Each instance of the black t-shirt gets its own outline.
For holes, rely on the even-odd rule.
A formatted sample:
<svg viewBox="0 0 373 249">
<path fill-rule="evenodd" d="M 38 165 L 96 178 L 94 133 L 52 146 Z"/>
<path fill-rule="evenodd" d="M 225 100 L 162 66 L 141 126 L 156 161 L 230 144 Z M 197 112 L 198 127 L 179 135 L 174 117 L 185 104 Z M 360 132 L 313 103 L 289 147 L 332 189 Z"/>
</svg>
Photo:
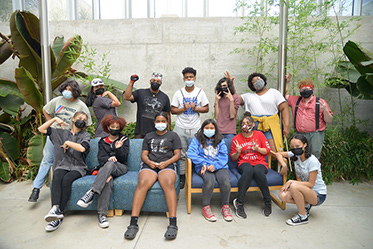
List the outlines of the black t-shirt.
<svg viewBox="0 0 373 249">
<path fill-rule="evenodd" d="M 148 158 L 149 156 L 149 160 L 159 163 L 168 160 L 174 156 L 174 149 L 181 149 L 182 147 L 181 141 L 179 137 L 175 132 L 171 131 L 167 131 L 164 135 L 160 136 L 155 132 L 148 133 L 144 138 L 143 143 L 142 150 L 146 150 L 149 151 Z"/>
<path fill-rule="evenodd" d="M 154 95 L 149 88 L 145 89 L 139 89 L 133 92 L 132 94 L 134 98 L 133 102 L 137 102 L 137 114 L 136 121 L 135 134 L 140 134 L 145 135 L 150 132 L 155 130 L 154 121 L 154 117 L 156 113 L 163 111 L 170 112 L 170 103 L 169 98 L 166 94 L 161 91 Z"/>
</svg>

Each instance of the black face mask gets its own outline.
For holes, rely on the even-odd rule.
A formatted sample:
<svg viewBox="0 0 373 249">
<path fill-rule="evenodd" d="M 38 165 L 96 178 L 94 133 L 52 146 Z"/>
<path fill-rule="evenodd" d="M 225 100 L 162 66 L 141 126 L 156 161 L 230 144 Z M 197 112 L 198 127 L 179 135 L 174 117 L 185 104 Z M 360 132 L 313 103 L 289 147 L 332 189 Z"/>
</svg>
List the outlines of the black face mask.
<svg viewBox="0 0 373 249">
<path fill-rule="evenodd" d="M 223 96 L 224 96 L 224 94 L 228 93 L 228 88 L 226 87 L 222 87 L 220 90 L 220 94 L 218 95 Z"/>
<path fill-rule="evenodd" d="M 160 86 L 161 85 L 155 82 L 151 82 L 151 88 L 153 91 L 157 91 L 159 88 Z"/>
<path fill-rule="evenodd" d="M 100 88 L 96 90 L 95 93 L 97 95 L 102 95 L 105 91 L 105 89 L 104 88 Z"/>
<path fill-rule="evenodd" d="M 304 153 L 303 148 L 299 147 L 301 148 L 295 148 L 291 149 L 291 151 L 294 155 L 299 156 L 303 154 Z"/>
<path fill-rule="evenodd" d="M 300 95 L 305 98 L 306 98 L 310 97 L 313 93 L 313 90 L 304 90 L 300 92 Z"/>
<path fill-rule="evenodd" d="M 81 128 L 80 129 L 85 127 L 86 126 L 86 122 L 83 120 L 79 119 L 74 122 L 76 123 L 74 123 L 77 128 Z"/>
<path fill-rule="evenodd" d="M 121 129 L 109 129 L 109 133 L 114 136 L 119 135 L 121 131 L 119 130 Z"/>
</svg>

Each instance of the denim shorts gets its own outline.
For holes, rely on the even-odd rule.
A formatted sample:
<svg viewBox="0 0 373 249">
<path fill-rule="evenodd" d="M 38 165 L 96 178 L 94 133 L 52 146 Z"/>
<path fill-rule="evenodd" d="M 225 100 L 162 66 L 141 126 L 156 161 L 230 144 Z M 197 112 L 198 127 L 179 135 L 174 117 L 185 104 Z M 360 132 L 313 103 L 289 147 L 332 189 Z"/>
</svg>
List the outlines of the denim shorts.
<svg viewBox="0 0 373 249">
<path fill-rule="evenodd" d="M 177 171 L 177 164 L 175 163 L 169 165 L 163 169 L 161 169 L 157 168 L 153 169 L 143 162 L 142 161 L 140 165 L 140 169 L 139 173 L 140 172 L 143 170 L 149 170 L 153 172 L 157 175 L 161 172 L 165 170 L 170 170 L 174 171 L 175 175 Z"/>
<path fill-rule="evenodd" d="M 320 194 L 316 191 L 315 191 L 317 195 L 317 204 L 314 206 L 319 206 L 324 202 L 326 198 L 326 194 Z"/>
</svg>

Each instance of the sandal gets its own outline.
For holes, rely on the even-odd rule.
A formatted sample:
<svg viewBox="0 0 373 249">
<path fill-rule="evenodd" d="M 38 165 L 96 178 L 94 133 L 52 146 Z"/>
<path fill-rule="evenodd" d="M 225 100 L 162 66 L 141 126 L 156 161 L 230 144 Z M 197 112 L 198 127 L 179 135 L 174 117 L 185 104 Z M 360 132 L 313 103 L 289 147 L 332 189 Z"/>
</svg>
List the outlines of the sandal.
<svg viewBox="0 0 373 249">
<path fill-rule="evenodd" d="M 178 227 L 173 225 L 169 225 L 167 228 L 167 230 L 164 236 L 167 239 L 171 240 L 175 239 L 177 235 Z"/>
<path fill-rule="evenodd" d="M 124 237 L 126 239 L 131 240 L 135 238 L 137 233 L 139 229 L 138 225 L 131 225 L 127 227 L 127 231 L 125 232 Z"/>
</svg>

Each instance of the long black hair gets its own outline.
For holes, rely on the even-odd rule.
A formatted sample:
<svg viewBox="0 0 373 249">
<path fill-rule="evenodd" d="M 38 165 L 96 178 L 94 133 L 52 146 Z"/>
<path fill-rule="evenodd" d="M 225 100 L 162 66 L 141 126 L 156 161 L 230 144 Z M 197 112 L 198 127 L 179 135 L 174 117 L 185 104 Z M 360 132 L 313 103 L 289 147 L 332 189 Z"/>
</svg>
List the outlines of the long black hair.
<svg viewBox="0 0 373 249">
<path fill-rule="evenodd" d="M 227 82 L 228 86 L 229 89 L 232 95 L 235 93 L 233 87 L 229 78 L 223 77 L 225 78 L 220 79 L 217 84 L 215 88 L 215 91 L 219 93 L 220 92 L 222 87 L 221 86 L 222 83 Z"/>
<path fill-rule="evenodd" d="M 87 97 L 86 99 L 86 103 L 87 107 L 88 107 L 92 106 L 94 102 L 97 97 L 95 93 L 93 91 L 93 87 L 92 85 L 90 92 L 89 92 Z"/>
<path fill-rule="evenodd" d="M 290 140 L 290 141 L 294 139 L 300 140 L 303 144 L 307 144 L 304 150 L 305 155 L 306 159 L 310 157 L 311 155 L 311 153 L 309 151 L 309 147 L 308 142 L 306 137 L 300 134 L 295 134 Z M 298 157 L 294 155 L 290 159 L 295 162 L 296 161 L 298 160 Z"/>
<path fill-rule="evenodd" d="M 204 127 L 209 124 L 213 124 L 215 128 L 215 135 L 211 138 L 213 147 L 216 148 L 218 144 L 222 141 L 223 137 L 222 133 L 221 135 L 220 133 L 216 122 L 212 119 L 207 119 L 202 123 L 201 127 L 195 135 L 198 141 L 202 146 L 204 149 L 207 145 L 207 139 L 205 135 L 204 134 Z"/>
</svg>

